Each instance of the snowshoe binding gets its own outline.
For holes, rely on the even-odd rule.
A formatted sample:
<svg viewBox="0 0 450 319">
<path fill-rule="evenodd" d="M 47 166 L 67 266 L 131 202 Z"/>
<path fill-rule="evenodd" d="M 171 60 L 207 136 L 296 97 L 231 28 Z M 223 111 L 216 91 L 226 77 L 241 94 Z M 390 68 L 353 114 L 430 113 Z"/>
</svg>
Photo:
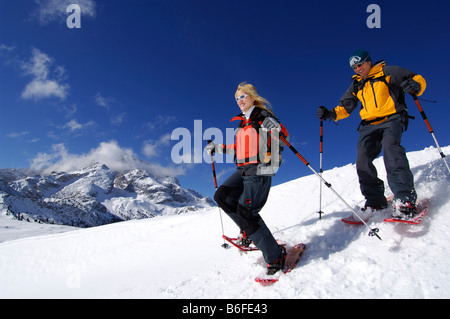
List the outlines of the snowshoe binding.
<svg viewBox="0 0 450 319">
<path fill-rule="evenodd" d="M 408 201 L 402 201 L 397 205 L 395 205 L 395 217 L 400 219 L 409 220 L 414 218 L 417 213 L 417 209 L 416 205 L 412 202 Z"/>
<path fill-rule="evenodd" d="M 283 270 L 284 267 L 287 254 L 285 247 L 281 246 L 280 245 L 281 251 L 281 252 L 278 258 L 272 263 L 267 264 L 267 275 L 271 276 L 278 272 L 279 270 Z"/>
<path fill-rule="evenodd" d="M 237 238 L 236 244 L 241 245 L 239 246 L 244 247 L 248 248 L 252 244 L 252 240 L 246 235 L 245 231 L 242 231 Z"/>
</svg>

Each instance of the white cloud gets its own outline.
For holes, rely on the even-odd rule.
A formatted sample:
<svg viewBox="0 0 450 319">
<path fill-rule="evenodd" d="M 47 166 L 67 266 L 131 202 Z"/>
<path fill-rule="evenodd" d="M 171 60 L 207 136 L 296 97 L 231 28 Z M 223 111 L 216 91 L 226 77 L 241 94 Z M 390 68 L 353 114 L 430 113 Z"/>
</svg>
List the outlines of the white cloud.
<svg viewBox="0 0 450 319">
<path fill-rule="evenodd" d="M 9 46 L 4 44 L 0 44 L 0 60 L 2 64 L 7 65 L 13 64 L 15 60 L 13 52 L 15 51 L 15 46 Z"/>
<path fill-rule="evenodd" d="M 153 157 L 157 155 L 157 149 L 156 145 L 151 143 L 152 142 L 147 141 L 143 143 L 142 151 L 148 158 Z"/>
<path fill-rule="evenodd" d="M 161 148 L 170 144 L 171 138 L 171 134 L 165 134 L 158 140 L 148 140 L 144 141 L 142 149 L 143 154 L 145 154 L 147 158 L 155 157 L 161 154 Z"/>
<path fill-rule="evenodd" d="M 102 107 L 106 109 L 109 109 L 111 104 L 114 102 L 114 98 L 108 98 L 101 95 L 102 94 L 98 92 L 95 96 L 95 101 L 97 105 Z"/>
<path fill-rule="evenodd" d="M 120 105 L 120 101 L 119 103 L 114 97 L 107 97 L 103 96 L 99 91 L 94 97 L 96 105 L 97 105 L 104 109 L 110 113 L 110 123 L 113 125 L 121 125 L 125 119 L 127 115 L 127 113 L 126 112 L 116 113 L 116 111 L 112 111 L 113 106 L 116 105 Z"/>
<path fill-rule="evenodd" d="M 15 46 L 8 46 L 4 44 L 0 44 L 0 54 L 8 54 L 15 50 Z"/>
<path fill-rule="evenodd" d="M 68 128 L 72 131 L 74 131 L 79 130 L 83 128 L 84 127 L 75 120 L 72 120 L 70 121 L 64 125 L 64 128 Z"/>
<path fill-rule="evenodd" d="M 65 84 L 60 84 L 53 80 L 41 80 L 35 79 L 27 85 L 23 91 L 21 96 L 25 99 L 31 99 L 38 100 L 54 96 L 60 98 L 62 101 L 66 98 L 69 87 L 69 85 Z"/>
<path fill-rule="evenodd" d="M 74 103 L 70 105 L 63 105 L 62 108 L 66 114 L 65 117 L 68 118 L 72 117 L 77 111 L 78 109 L 78 107 L 76 103 Z"/>
<path fill-rule="evenodd" d="M 117 114 L 115 115 L 110 118 L 110 123 L 114 125 L 118 125 L 122 124 L 125 119 L 127 115 L 127 113 L 125 112 L 121 112 L 123 113 Z"/>
<path fill-rule="evenodd" d="M 172 122 L 177 122 L 177 120 L 175 116 L 167 115 L 158 115 L 151 121 L 146 123 L 144 126 L 147 129 L 151 131 L 160 129 L 161 128 L 166 126 Z"/>
<path fill-rule="evenodd" d="M 32 48 L 32 58 L 27 62 L 21 63 L 21 67 L 27 75 L 31 75 L 34 79 L 29 83 L 28 83 L 22 93 L 22 98 L 38 100 L 51 97 L 56 97 L 64 100 L 68 94 L 70 86 L 64 82 L 65 74 L 65 69 L 58 65 L 52 73 L 50 68 L 53 64 L 53 59 L 46 54 L 35 48 Z"/>
<path fill-rule="evenodd" d="M 93 163 L 98 162 L 106 165 L 111 169 L 117 171 L 127 170 L 137 168 L 146 170 L 150 173 L 157 177 L 173 176 L 184 175 L 185 169 L 179 166 L 173 167 L 149 163 L 138 159 L 132 149 L 120 147 L 116 141 L 101 142 L 98 147 L 89 151 L 88 153 L 79 155 L 69 153 L 63 144 L 54 144 L 50 153 L 39 153 L 32 161 L 30 167 L 48 173 L 52 171 L 69 171 L 83 168 Z"/>
<path fill-rule="evenodd" d="M 7 134 L 6 136 L 12 138 L 18 138 L 29 134 L 29 132 L 28 131 L 24 131 L 22 132 L 15 132 Z"/>
<path fill-rule="evenodd" d="M 79 5 L 81 10 L 81 15 L 87 17 L 95 18 L 96 14 L 96 5 L 95 1 L 91 0 L 76 0 L 78 1 L 70 0 L 34 0 L 38 6 L 38 10 L 35 14 L 39 20 L 42 24 L 46 24 L 50 22 L 60 20 L 65 22 L 69 14 L 66 12 L 68 5 L 75 3 Z"/>
<path fill-rule="evenodd" d="M 94 122 L 92 121 L 86 122 L 88 123 L 82 124 L 78 123 L 78 121 L 74 119 L 72 119 L 63 126 L 63 128 L 67 128 L 68 129 L 72 132 L 79 131 L 85 129 L 94 125 Z"/>
<path fill-rule="evenodd" d="M 48 77 L 49 69 L 50 65 L 53 63 L 53 59 L 46 54 L 35 48 L 32 48 L 32 57 L 28 63 L 23 63 L 22 68 L 26 74 L 34 75 L 33 76 L 38 79 L 45 79 Z"/>
</svg>

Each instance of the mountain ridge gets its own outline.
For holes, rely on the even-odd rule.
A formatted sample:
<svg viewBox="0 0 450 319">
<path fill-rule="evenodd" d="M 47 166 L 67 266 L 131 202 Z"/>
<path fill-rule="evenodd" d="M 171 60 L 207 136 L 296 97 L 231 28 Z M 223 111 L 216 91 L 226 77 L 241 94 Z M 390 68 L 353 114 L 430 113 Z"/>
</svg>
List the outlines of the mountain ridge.
<svg viewBox="0 0 450 319">
<path fill-rule="evenodd" d="M 53 172 L 46 174 L 28 170 L 12 169 L 0 169 L 0 206 L 0 210 L 5 210 L 7 215 L 17 219 L 45 223 L 82 227 L 92 227 L 132 219 L 139 219 L 165 215 L 184 213 L 215 205 L 212 200 L 195 191 L 182 188 L 177 178 L 173 177 L 156 178 L 147 171 L 138 168 L 122 171 L 113 171 L 104 164 L 97 162 L 83 168 L 65 172 Z"/>
</svg>

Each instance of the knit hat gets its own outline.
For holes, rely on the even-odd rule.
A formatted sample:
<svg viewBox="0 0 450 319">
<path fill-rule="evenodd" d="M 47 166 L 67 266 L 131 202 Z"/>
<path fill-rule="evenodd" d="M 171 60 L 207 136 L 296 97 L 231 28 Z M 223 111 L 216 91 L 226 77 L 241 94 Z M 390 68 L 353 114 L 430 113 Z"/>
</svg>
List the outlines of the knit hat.
<svg viewBox="0 0 450 319">
<path fill-rule="evenodd" d="M 372 61 L 370 55 L 366 50 L 361 50 L 361 49 L 353 52 L 349 60 L 350 67 L 352 67 L 356 64 L 362 62 L 370 62 Z"/>
</svg>

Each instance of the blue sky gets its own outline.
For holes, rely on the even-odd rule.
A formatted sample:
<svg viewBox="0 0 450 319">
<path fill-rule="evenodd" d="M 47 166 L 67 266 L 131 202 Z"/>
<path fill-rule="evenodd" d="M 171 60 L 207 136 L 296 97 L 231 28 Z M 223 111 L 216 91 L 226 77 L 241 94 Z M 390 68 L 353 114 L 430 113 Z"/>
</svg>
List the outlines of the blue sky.
<svg viewBox="0 0 450 319">
<path fill-rule="evenodd" d="M 117 168 L 124 164 L 147 166 L 157 174 L 176 174 L 184 186 L 212 196 L 214 188 L 210 162 L 176 164 L 171 159 L 171 149 L 180 141 L 169 138 L 175 129 L 184 128 L 194 133 L 194 120 L 202 120 L 202 132 L 211 127 L 224 131 L 236 125 L 228 121 L 239 112 L 233 96 L 239 82 L 246 81 L 255 85 L 261 95 L 271 102 L 276 114 L 288 129 L 292 143 L 316 170 L 319 165 L 319 121 L 316 116 L 317 106 L 335 107 L 349 84 L 353 72 L 347 63 L 350 53 L 362 47 L 370 52 L 374 60 L 385 59 L 389 65 L 399 65 L 424 76 L 428 84 L 424 97 L 439 103 L 421 102 L 441 146 L 450 145 L 450 138 L 447 121 L 450 117 L 449 77 L 450 36 L 449 3 L 442 1 L 348 1 L 342 2 L 258 1 L 187 1 L 17 0 L 0 2 L 0 168 L 21 168 L 25 167 L 57 169 L 71 168 L 94 160 L 106 160 Z M 355 111 L 350 117 L 335 124 L 326 122 L 324 129 L 324 170 L 354 162 L 360 117 Z M 409 112 L 416 117 L 403 137 L 402 143 L 408 151 L 419 150 L 434 144 L 412 100 L 408 97 Z M 284 162 L 273 181 L 276 185 L 311 173 L 288 149 L 283 155 Z M 81 28 L 67 28 L 68 4 L 79 4 L 81 9 Z M 368 28 L 366 21 L 372 12 L 365 11 L 372 2 L 380 6 L 381 28 Z M 220 184 L 234 169 L 234 163 L 216 164 Z"/>
</svg>

